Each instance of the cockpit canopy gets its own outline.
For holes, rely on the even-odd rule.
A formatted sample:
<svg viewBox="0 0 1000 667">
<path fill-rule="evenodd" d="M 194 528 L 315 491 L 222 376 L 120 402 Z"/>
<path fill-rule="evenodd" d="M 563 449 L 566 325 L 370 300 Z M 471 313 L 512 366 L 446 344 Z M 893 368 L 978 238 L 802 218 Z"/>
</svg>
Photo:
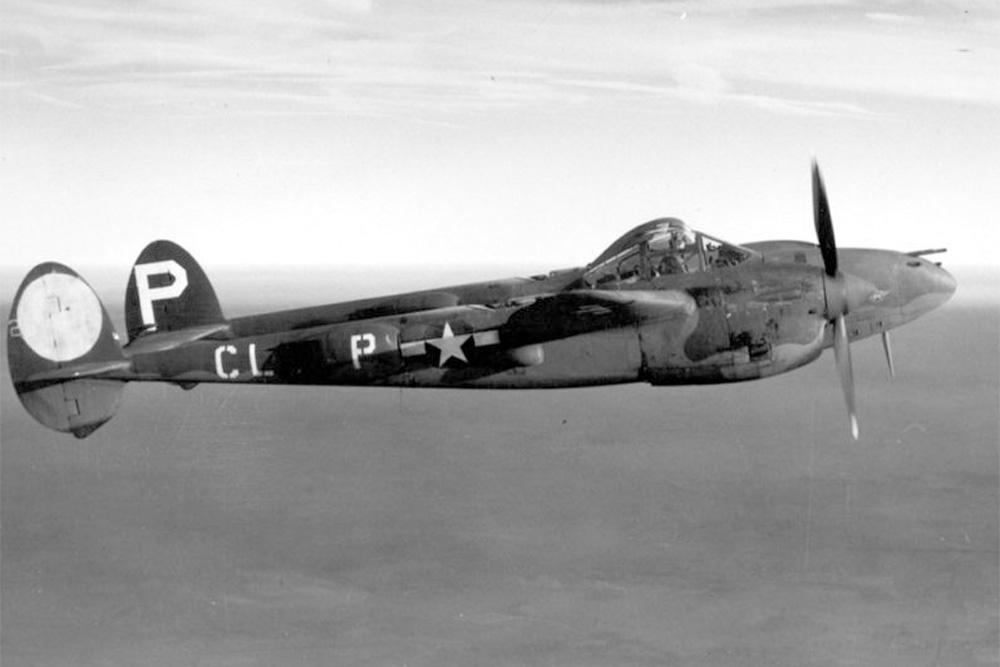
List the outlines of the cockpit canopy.
<svg viewBox="0 0 1000 667">
<path fill-rule="evenodd" d="M 593 287 L 619 282 L 629 283 L 650 280 L 665 275 L 710 271 L 740 264 L 756 254 L 751 250 L 725 242 L 689 228 L 683 221 L 675 218 L 661 218 L 642 224 L 619 238 L 588 266 L 583 278 L 585 283 Z"/>
</svg>

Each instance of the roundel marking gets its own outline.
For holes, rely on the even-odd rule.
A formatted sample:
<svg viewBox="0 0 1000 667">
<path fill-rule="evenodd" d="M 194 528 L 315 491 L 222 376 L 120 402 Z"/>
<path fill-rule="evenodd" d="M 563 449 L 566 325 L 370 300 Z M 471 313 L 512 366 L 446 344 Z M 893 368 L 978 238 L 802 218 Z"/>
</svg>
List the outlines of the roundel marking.
<svg viewBox="0 0 1000 667">
<path fill-rule="evenodd" d="M 22 340 L 39 356 L 54 362 L 64 362 L 79 358 L 91 350 L 99 338 L 103 323 L 103 312 L 100 302 L 89 286 L 77 276 L 63 273 L 50 273 L 37 278 L 24 288 L 17 306 L 17 321 Z"/>
</svg>

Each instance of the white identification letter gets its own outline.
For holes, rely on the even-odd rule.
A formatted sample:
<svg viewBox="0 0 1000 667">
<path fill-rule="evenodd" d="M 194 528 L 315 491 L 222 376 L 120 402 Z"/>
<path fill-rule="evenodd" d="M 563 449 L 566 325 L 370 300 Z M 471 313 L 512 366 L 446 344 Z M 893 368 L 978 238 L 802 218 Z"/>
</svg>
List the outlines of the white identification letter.
<svg viewBox="0 0 1000 667">
<path fill-rule="evenodd" d="M 376 346 L 376 340 L 374 335 L 370 333 L 365 333 L 350 336 L 350 346 L 353 365 L 355 369 L 360 370 L 360 357 L 372 354 L 375 350 Z"/>
<path fill-rule="evenodd" d="M 187 271 L 173 259 L 135 265 L 134 272 L 142 320 L 146 326 L 156 325 L 153 309 L 153 301 L 176 298 L 180 296 L 188 286 Z M 173 279 L 172 283 L 158 287 L 151 287 L 149 278 L 154 275 L 170 275 Z"/>
<path fill-rule="evenodd" d="M 222 359 L 222 354 L 227 353 L 230 355 L 236 355 L 237 351 L 236 347 L 232 345 L 223 345 L 217 347 L 214 354 L 215 360 L 216 372 L 219 377 L 223 379 L 236 379 L 239 375 L 239 370 L 235 369 L 227 372 L 224 367 Z"/>
<path fill-rule="evenodd" d="M 248 352 L 251 375 L 254 377 L 258 377 L 262 375 L 258 367 L 256 355 L 256 343 L 251 343 L 248 348 Z"/>
</svg>

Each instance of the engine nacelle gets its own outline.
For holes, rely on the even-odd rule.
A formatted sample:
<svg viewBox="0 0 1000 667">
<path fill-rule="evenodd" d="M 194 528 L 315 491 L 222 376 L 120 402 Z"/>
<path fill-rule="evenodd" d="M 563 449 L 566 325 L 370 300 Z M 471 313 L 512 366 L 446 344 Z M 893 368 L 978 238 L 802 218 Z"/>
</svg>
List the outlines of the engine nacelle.
<svg viewBox="0 0 1000 667">
<path fill-rule="evenodd" d="M 806 273 L 804 281 L 800 275 L 791 298 L 751 283 L 747 286 L 725 285 L 717 289 L 690 290 L 697 303 L 697 313 L 680 327 L 675 323 L 653 323 L 639 328 L 643 359 L 642 378 L 654 385 L 731 382 L 763 378 L 800 367 L 816 359 L 825 347 L 827 322 L 822 313 L 823 302 L 822 282 Z"/>
</svg>

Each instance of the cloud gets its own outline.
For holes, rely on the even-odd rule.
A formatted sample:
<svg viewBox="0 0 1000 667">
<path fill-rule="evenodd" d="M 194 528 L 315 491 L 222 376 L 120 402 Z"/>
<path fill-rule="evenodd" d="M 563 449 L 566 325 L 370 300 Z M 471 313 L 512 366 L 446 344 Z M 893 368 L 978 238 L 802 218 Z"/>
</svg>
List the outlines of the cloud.
<svg viewBox="0 0 1000 667">
<path fill-rule="evenodd" d="M 852 3 L 775 2 L 748 10 L 740 5 L 684 3 L 620 3 L 438 2 L 378 3 L 365 0 L 266 2 L 243 5 L 222 2 L 164 1 L 128 6 L 106 0 L 70 5 L 46 1 L 11 0 L 4 4 L 5 28 L 0 38 L 5 90 L 65 105 L 103 110 L 172 108 L 182 113 L 203 113 L 224 107 L 228 113 L 315 113 L 378 115 L 408 112 L 424 117 L 447 117 L 472 111 L 539 108 L 579 105 L 584 88 L 608 105 L 626 103 L 640 93 L 649 102 L 668 104 L 749 104 L 778 113 L 867 113 L 857 102 L 857 93 L 922 97 L 1000 104 L 992 73 L 1000 68 L 996 15 L 984 7 L 964 23 L 945 13 L 862 12 Z M 784 95 L 770 96 L 775 85 L 785 88 Z"/>
<path fill-rule="evenodd" d="M 60 90 L 60 94 L 87 97 L 91 90 L 110 92 L 135 96 L 183 94 L 204 89 L 204 80 L 239 85 L 256 75 L 260 78 L 252 85 L 269 84 L 268 74 L 298 78 L 315 77 L 322 72 L 322 64 L 310 63 L 310 46 L 327 40 L 340 44 L 363 39 L 356 28 L 358 19 L 371 12 L 371 2 L 356 0 L 328 2 L 302 0 L 290 3 L 254 3 L 251 7 L 226 3 L 191 2 L 151 3 L 124 10 L 119 3 L 95 2 L 68 7 L 46 2 L 7 3 L 8 26 L 1 38 L 9 85 Z M 101 94 L 91 101 L 100 104 Z"/>
<path fill-rule="evenodd" d="M 923 17 L 910 15 L 905 15 L 896 13 L 882 12 L 869 12 L 864 15 L 868 20 L 900 24 L 911 24 L 923 22 Z"/>
</svg>

